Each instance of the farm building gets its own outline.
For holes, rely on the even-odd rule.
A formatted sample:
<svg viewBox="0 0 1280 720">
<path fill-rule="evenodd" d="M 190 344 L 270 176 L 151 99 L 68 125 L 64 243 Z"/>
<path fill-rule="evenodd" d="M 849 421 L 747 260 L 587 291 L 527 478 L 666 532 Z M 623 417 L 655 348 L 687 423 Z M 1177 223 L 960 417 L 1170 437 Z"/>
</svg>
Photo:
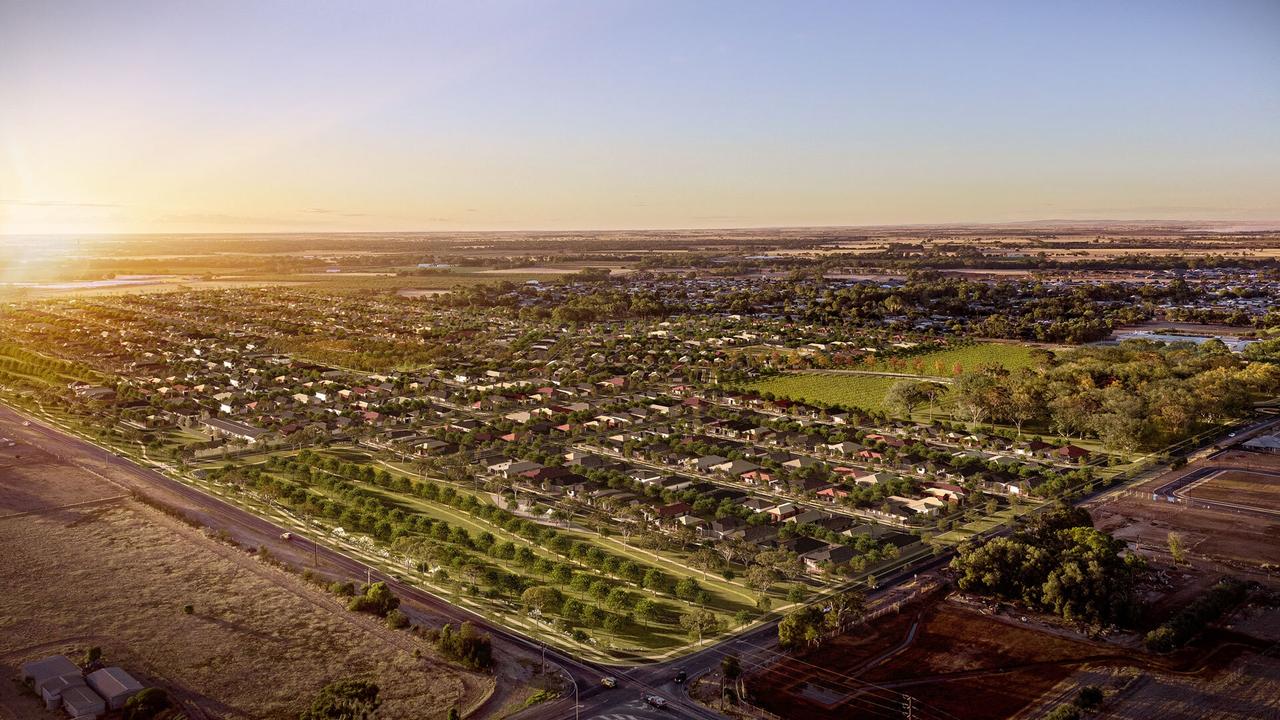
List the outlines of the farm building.
<svg viewBox="0 0 1280 720">
<path fill-rule="evenodd" d="M 23 680 L 30 683 L 35 691 L 43 695 L 46 688 L 56 685 L 61 678 L 82 678 L 81 668 L 62 654 L 23 664 L 20 669 Z"/>
<path fill-rule="evenodd" d="M 117 667 L 106 667 L 87 675 L 87 683 L 104 698 L 113 711 L 122 708 L 128 699 L 143 689 L 143 685 L 121 668 Z"/>
<path fill-rule="evenodd" d="M 63 708 L 71 717 L 80 720 L 84 718 L 97 718 L 105 714 L 107 707 L 106 703 L 99 695 L 89 688 L 83 685 L 66 688 L 61 695 Z"/>
</svg>

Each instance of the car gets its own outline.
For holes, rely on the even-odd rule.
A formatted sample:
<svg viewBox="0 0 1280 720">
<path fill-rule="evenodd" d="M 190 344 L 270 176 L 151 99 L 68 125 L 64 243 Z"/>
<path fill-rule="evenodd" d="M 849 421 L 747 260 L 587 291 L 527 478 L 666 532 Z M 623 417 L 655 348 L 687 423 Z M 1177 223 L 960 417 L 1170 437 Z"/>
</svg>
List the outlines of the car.
<svg viewBox="0 0 1280 720">
<path fill-rule="evenodd" d="M 652 707 L 662 709 L 667 704 L 664 698 L 654 695 L 649 695 L 644 698 L 645 702 Z"/>
<path fill-rule="evenodd" d="M 607 688 L 616 688 L 618 684 L 617 679 L 611 676 L 608 676 L 601 679 L 601 685 Z"/>
<path fill-rule="evenodd" d="M 686 681 L 687 677 L 687 672 L 683 669 L 678 669 L 674 679 L 675 684 L 682 684 Z"/>
<path fill-rule="evenodd" d="M 28 427 L 32 424 L 31 423 L 30 421 L 24 421 L 21 426 Z"/>
<path fill-rule="evenodd" d="M 290 541 L 292 538 L 292 533 L 288 532 L 284 532 L 286 533 L 281 534 L 280 538 L 285 541 Z"/>
</svg>

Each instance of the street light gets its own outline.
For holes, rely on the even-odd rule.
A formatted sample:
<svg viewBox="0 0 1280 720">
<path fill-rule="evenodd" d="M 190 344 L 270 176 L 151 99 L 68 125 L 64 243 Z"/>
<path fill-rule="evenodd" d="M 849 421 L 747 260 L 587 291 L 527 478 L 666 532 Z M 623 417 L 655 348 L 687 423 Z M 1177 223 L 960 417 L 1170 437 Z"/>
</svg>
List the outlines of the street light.
<svg viewBox="0 0 1280 720">
<path fill-rule="evenodd" d="M 559 669 L 573 685 L 574 697 L 575 720 L 580 720 L 580 710 L 578 688 L 577 680 L 563 668 Z"/>
</svg>

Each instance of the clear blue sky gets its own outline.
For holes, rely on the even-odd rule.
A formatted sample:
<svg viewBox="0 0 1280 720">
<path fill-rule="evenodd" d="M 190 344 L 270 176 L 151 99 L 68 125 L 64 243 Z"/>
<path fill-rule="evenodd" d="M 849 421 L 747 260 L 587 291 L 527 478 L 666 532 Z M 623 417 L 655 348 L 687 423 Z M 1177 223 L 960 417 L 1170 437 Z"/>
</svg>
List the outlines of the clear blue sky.
<svg viewBox="0 0 1280 720">
<path fill-rule="evenodd" d="M 0 0 L 0 232 L 79 231 L 678 227 L 985 221 L 1049 218 L 1280 218 L 1280 0 L 1121 2 L 585 2 L 31 2 Z"/>
</svg>

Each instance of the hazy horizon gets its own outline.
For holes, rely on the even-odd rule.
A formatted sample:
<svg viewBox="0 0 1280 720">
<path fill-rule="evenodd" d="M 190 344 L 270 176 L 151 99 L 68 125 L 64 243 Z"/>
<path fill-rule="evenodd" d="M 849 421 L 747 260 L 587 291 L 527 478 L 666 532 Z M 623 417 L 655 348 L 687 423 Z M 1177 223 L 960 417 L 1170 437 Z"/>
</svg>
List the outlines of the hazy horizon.
<svg viewBox="0 0 1280 720">
<path fill-rule="evenodd" d="M 0 235 L 348 232 L 577 232 L 746 228 L 920 226 L 1061 222 L 1278 222 L 1280 214 L 1280 6 L 1272 2 L 1080 4 L 1065 8 L 990 1 L 970 4 L 873 2 L 795 6 L 749 3 L 538 3 L 310 5 L 194 2 L 26 3 L 0 3 Z"/>
</svg>

